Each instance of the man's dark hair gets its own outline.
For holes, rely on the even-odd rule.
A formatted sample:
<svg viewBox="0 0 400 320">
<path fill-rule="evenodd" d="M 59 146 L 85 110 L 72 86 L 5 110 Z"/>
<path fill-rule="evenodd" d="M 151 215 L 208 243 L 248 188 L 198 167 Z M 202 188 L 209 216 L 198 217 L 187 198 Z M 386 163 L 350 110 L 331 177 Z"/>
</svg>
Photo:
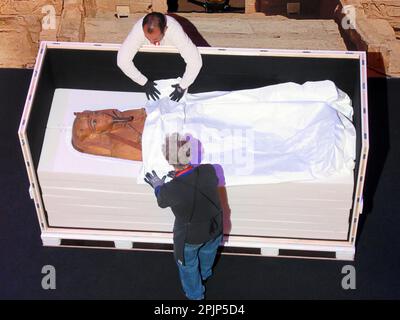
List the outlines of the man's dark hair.
<svg viewBox="0 0 400 320">
<path fill-rule="evenodd" d="M 166 26 L 166 18 L 164 14 L 157 12 L 154 12 L 147 14 L 143 19 L 142 25 L 143 29 L 146 25 L 147 29 L 147 32 L 152 33 L 154 29 L 158 28 L 163 33 L 164 33 Z"/>
</svg>

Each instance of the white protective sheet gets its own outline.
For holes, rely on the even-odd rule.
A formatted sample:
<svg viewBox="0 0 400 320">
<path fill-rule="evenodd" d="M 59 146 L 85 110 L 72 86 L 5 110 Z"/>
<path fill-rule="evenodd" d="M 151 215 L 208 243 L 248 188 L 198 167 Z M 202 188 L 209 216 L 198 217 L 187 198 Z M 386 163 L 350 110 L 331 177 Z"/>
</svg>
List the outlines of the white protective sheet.
<svg viewBox="0 0 400 320">
<path fill-rule="evenodd" d="M 260 184 L 319 179 L 339 174 L 344 175 L 352 175 L 354 169 L 356 132 L 352 122 L 353 111 L 350 98 L 331 81 L 306 82 L 302 85 L 290 82 L 253 89 L 225 92 L 214 92 L 195 94 L 186 94 L 179 103 L 169 100 L 168 95 L 171 91 L 171 85 L 177 83 L 177 79 L 157 80 L 157 87 L 161 92 L 161 100 L 148 102 L 146 106 L 147 117 L 142 140 L 143 168 L 137 178 L 137 183 L 144 183 L 143 179 L 146 172 L 154 170 L 161 176 L 173 169 L 163 157 L 161 148 L 167 133 L 177 132 L 189 134 L 200 141 L 202 146 L 201 157 L 193 162 L 211 163 L 222 168 L 226 186 Z"/>
</svg>

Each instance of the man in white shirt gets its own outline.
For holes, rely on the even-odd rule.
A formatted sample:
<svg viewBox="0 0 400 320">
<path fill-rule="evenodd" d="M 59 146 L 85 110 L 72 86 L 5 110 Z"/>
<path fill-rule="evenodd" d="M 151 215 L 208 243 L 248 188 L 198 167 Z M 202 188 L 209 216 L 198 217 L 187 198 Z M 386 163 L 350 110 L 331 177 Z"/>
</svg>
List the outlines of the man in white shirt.
<svg viewBox="0 0 400 320">
<path fill-rule="evenodd" d="M 158 100 L 160 92 L 155 88 L 156 84 L 141 73 L 135 66 L 132 60 L 142 45 L 171 45 L 177 48 L 186 63 L 186 68 L 180 83 L 173 85 L 174 89 L 170 95 L 170 98 L 175 101 L 179 101 L 183 96 L 185 91 L 195 80 L 202 66 L 202 59 L 197 47 L 192 42 L 178 22 L 173 18 L 157 12 L 152 12 L 141 19 L 135 24 L 120 48 L 117 57 L 117 64 L 124 73 L 135 82 L 144 87 L 148 99 Z"/>
</svg>

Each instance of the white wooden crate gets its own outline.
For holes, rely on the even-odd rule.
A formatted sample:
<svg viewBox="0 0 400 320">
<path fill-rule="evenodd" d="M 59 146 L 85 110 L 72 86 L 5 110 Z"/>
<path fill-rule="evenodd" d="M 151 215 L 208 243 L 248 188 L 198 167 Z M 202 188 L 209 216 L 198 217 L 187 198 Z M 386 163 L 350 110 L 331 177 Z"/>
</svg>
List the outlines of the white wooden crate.
<svg viewBox="0 0 400 320">
<path fill-rule="evenodd" d="M 172 214 L 156 207 L 154 196 L 145 186 L 136 184 L 135 180 L 119 175 L 93 175 L 85 169 L 85 173 L 72 170 L 66 174 L 61 170 L 53 170 L 58 164 L 57 159 L 45 156 L 46 144 L 59 144 L 60 139 L 57 135 L 67 134 L 68 124 L 63 121 L 62 108 L 50 109 L 47 113 L 38 109 L 39 102 L 45 101 L 59 106 L 67 102 L 59 95 L 53 95 L 56 90 L 65 94 L 68 90 L 86 89 L 68 80 L 68 76 L 58 71 L 62 64 L 69 63 L 72 69 L 79 73 L 80 69 L 74 69 L 74 60 L 81 52 L 102 60 L 102 53 L 108 57 L 116 54 L 120 44 L 105 44 L 43 41 L 40 46 L 19 130 L 21 145 L 31 186 L 29 190 L 34 201 L 44 245 L 61 245 L 68 240 L 75 241 L 107 241 L 113 243 L 113 248 L 140 249 L 140 243 L 152 243 L 156 247 L 172 243 Z M 225 226 L 224 248 L 258 249 L 259 255 L 280 255 L 281 250 L 291 250 L 303 257 L 325 257 L 349 260 L 354 258 L 358 218 L 362 210 L 362 195 L 368 150 L 368 124 L 365 52 L 281 50 L 272 49 L 200 48 L 202 55 L 212 58 L 238 57 L 240 63 L 245 64 L 255 57 L 269 57 L 273 63 L 277 58 L 290 67 L 298 57 L 305 63 L 324 61 L 351 61 L 352 66 L 350 76 L 355 76 L 355 108 L 359 108 L 357 120 L 358 156 L 354 182 L 349 178 L 297 184 L 293 183 L 265 185 L 260 189 L 253 186 L 227 187 L 227 193 L 231 210 L 229 226 Z M 115 90 L 104 89 L 108 84 L 104 76 L 97 88 L 96 79 L 91 78 L 88 86 L 100 91 L 94 94 L 109 96 L 116 104 L 125 102 Z M 177 56 L 176 48 L 169 47 L 144 47 L 140 53 L 151 55 Z M 121 172 L 127 169 L 137 173 L 141 166 L 129 161 L 121 161 Z M 91 71 L 106 72 L 115 65 L 110 64 L 92 66 Z M 47 126 L 49 134 L 40 141 L 35 126 L 42 130 Z M 54 52 L 60 52 L 66 61 L 58 61 Z M 133 96 L 144 98 L 142 93 L 129 92 Z M 90 108 L 96 107 L 89 98 Z M 131 109 L 133 105 L 126 104 L 126 109 Z M 109 208 L 115 208 L 111 216 Z M 311 255 L 306 252 L 322 253 Z M 205 78 L 214 76 L 205 74 Z M 103 108 L 101 102 L 97 107 Z M 41 149 L 39 157 L 38 144 Z M 63 83 L 69 86 L 65 89 Z"/>
</svg>

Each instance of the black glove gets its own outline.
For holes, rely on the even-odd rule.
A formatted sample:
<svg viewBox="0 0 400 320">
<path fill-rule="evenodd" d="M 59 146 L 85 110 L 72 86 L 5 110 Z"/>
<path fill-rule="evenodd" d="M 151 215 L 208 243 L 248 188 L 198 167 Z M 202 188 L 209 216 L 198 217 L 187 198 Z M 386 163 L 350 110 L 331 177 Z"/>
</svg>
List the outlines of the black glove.
<svg viewBox="0 0 400 320">
<path fill-rule="evenodd" d="M 173 179 L 173 177 L 174 179 L 176 175 L 176 171 L 172 170 L 171 172 L 170 170 L 167 174 L 167 176 Z"/>
<path fill-rule="evenodd" d="M 159 98 L 160 93 L 155 87 L 157 84 L 150 80 L 148 80 L 144 86 L 145 92 L 148 100 L 150 100 L 150 97 L 154 100 L 160 99 Z"/>
<path fill-rule="evenodd" d="M 159 186 L 162 186 L 165 182 L 166 176 L 164 176 L 161 180 L 158 176 L 154 170 L 152 170 L 153 175 L 150 173 L 149 172 L 145 174 L 145 176 L 144 181 L 148 183 L 151 187 L 155 189 L 156 188 Z"/>
<path fill-rule="evenodd" d="M 185 90 L 180 87 L 179 84 L 172 85 L 175 89 L 169 96 L 171 100 L 179 102 L 178 101 L 183 97 Z"/>
</svg>

